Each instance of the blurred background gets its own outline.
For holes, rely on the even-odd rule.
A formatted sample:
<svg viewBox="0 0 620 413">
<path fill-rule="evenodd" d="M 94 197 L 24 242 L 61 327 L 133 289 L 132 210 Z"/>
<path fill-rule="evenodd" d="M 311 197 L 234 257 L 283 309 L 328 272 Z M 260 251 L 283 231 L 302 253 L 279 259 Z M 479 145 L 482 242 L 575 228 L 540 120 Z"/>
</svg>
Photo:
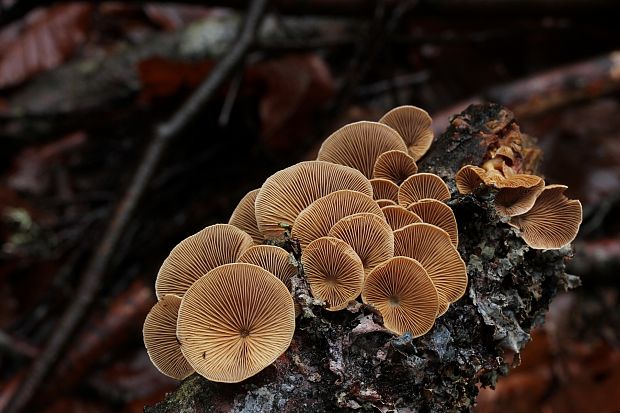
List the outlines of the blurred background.
<svg viewBox="0 0 620 413">
<path fill-rule="evenodd" d="M 523 132 L 538 138 L 545 155 L 540 168 L 549 183 L 567 183 L 569 196 L 583 201 L 585 217 L 568 272 L 581 276 L 583 287 L 556 297 L 544 326 L 537 330 L 522 356 L 522 365 L 500 380 L 496 390 L 482 388 L 476 412 L 616 412 L 620 410 L 620 306 L 617 277 L 620 269 L 620 47 L 619 4 L 612 0 L 419 0 L 273 0 L 267 4 L 261 26 L 244 49 L 236 39 L 248 4 L 240 1 L 184 2 L 35 2 L 27 0 L 0 0 L 0 412 L 17 391 L 31 401 L 27 412 L 142 412 L 143 405 L 156 403 L 177 384 L 152 367 L 142 343 L 142 323 L 154 300 L 154 281 L 159 266 L 175 243 L 208 225 L 226 221 L 243 194 L 258 187 L 273 172 L 301 160 L 313 158 L 322 139 L 339 126 L 357 120 L 376 120 L 394 105 L 413 104 L 432 114 L 437 136 L 444 130 L 449 117 L 474 102 L 495 101 L 513 109 Z M 220 77 L 212 92 L 196 106 L 196 116 L 182 116 L 185 103 L 209 76 Z M 240 55 L 227 71 L 215 64 L 236 48 Z M 46 378 L 34 389 L 27 381 L 34 373 Z M 165 123 L 181 110 L 180 123 Z M 126 208 L 141 196 L 133 211 Z"/>
</svg>

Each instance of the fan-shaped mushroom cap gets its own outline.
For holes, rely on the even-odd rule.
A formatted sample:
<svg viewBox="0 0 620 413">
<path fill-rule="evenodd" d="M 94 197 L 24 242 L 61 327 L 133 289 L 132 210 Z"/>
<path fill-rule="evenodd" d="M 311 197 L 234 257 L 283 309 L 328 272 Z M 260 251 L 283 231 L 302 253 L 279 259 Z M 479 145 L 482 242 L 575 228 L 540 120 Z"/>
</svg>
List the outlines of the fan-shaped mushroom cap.
<svg viewBox="0 0 620 413">
<path fill-rule="evenodd" d="M 293 300 L 287 287 L 268 271 L 253 264 L 241 263 L 234 263 L 217 267 L 195 282 L 188 290 L 182 300 L 178 315 L 177 332 L 183 353 L 196 372 L 211 381 L 232 383 L 241 381 L 256 374 L 269 365 L 287 349 L 290 344 L 295 328 L 295 314 Z"/>
<path fill-rule="evenodd" d="M 381 207 L 387 222 L 394 231 L 412 223 L 418 223 L 423 221 L 419 216 L 403 207 L 399 205 L 383 207 Z"/>
<path fill-rule="evenodd" d="M 259 229 L 256 221 L 255 208 L 255 200 L 259 190 L 258 188 L 247 193 L 239 202 L 237 206 L 232 213 L 228 223 L 248 233 L 253 239 L 256 244 L 260 244 L 263 242 L 264 238 Z"/>
<path fill-rule="evenodd" d="M 364 270 L 362 262 L 351 246 L 344 241 L 331 237 L 322 237 L 311 242 L 304 251 L 302 258 L 305 273 L 313 296 L 327 303 L 327 310 L 334 311 L 340 310 L 346 307 L 350 301 L 354 300 L 361 294 L 364 277 Z"/>
<path fill-rule="evenodd" d="M 399 187 L 393 182 L 387 179 L 379 178 L 375 178 L 370 180 L 373 190 L 373 198 L 376 200 L 385 199 L 392 200 L 396 203 L 398 200 L 398 195 Z"/>
<path fill-rule="evenodd" d="M 458 229 L 456 219 L 452 210 L 449 206 L 442 202 L 434 199 L 423 199 L 409 205 L 407 209 L 420 217 L 422 221 L 436 226 L 442 229 L 448 233 L 452 243 L 456 248 L 458 245 Z"/>
<path fill-rule="evenodd" d="M 420 173 L 407 178 L 401 185 L 399 191 L 398 200 L 400 205 L 407 207 L 408 205 L 421 199 L 436 199 L 440 201 L 445 201 L 450 199 L 450 192 L 447 186 L 439 176 L 429 173 Z"/>
<path fill-rule="evenodd" d="M 373 177 L 387 179 L 399 185 L 410 176 L 417 173 L 418 169 L 414 159 L 407 153 L 397 150 L 392 150 L 383 153 L 378 157 L 375 163 L 373 173 Z"/>
<path fill-rule="evenodd" d="M 384 208 L 382 207 L 389 206 L 393 206 L 398 204 L 394 201 L 390 199 L 378 199 L 376 201 L 379 207 Z"/>
<path fill-rule="evenodd" d="M 394 255 L 394 238 L 392 230 L 384 218 L 371 213 L 359 213 L 353 215 L 347 216 L 339 220 L 329 231 L 328 236 L 341 239 L 351 246 L 362 261 L 366 274 L 378 265 L 393 257 Z"/>
<path fill-rule="evenodd" d="M 277 277 L 290 289 L 291 285 L 290 278 L 297 274 L 297 268 L 290 263 L 290 257 L 288 252 L 281 247 L 270 245 L 257 245 L 249 248 L 240 256 L 237 262 L 253 264 L 265 269 Z"/>
<path fill-rule="evenodd" d="M 415 337 L 419 337 L 429 331 L 433 326 L 438 310 L 438 296 L 433 282 L 421 264 L 417 261 L 408 257 L 396 256 L 380 265 L 370 272 L 364 283 L 363 296 L 364 302 L 373 305 L 383 316 L 384 326 L 400 335 L 409 332 Z"/>
<path fill-rule="evenodd" d="M 207 227 L 195 234 L 185 239 L 175 246 L 162 265 L 158 273 L 155 284 L 156 294 L 159 300 L 166 294 L 175 294 L 182 297 L 186 290 L 199 278 L 215 267 L 237 261 L 239 255 L 254 244 L 252 237 L 236 227 L 228 224 L 216 224 Z"/>
<path fill-rule="evenodd" d="M 432 119 L 425 110 L 412 106 L 400 106 L 389 111 L 378 121 L 395 129 L 402 137 L 408 148 L 408 152 L 416 161 L 422 157 L 430 147 L 433 141 L 433 132 L 431 128 Z"/>
<path fill-rule="evenodd" d="M 443 315 L 447 312 L 449 308 L 449 303 L 446 301 L 442 300 L 439 302 L 438 309 L 437 318 L 441 317 Z"/>
<path fill-rule="evenodd" d="M 543 179 L 534 175 L 517 174 L 508 177 L 502 180 L 499 180 L 494 184 L 498 191 L 495 198 L 495 208 L 499 215 L 506 216 L 511 216 L 523 214 L 530 210 L 543 189 L 544 183 Z"/>
<path fill-rule="evenodd" d="M 512 217 L 509 223 L 521 230 L 521 237 L 532 249 L 558 249 L 574 240 L 578 232 L 582 219 L 582 206 L 578 200 L 570 200 L 563 194 L 567 187 L 563 185 L 547 185 L 536 200 L 534 206 L 525 214 Z"/>
<path fill-rule="evenodd" d="M 461 194 L 468 194 L 474 192 L 481 186 L 486 184 L 486 171 L 482 168 L 471 165 L 465 165 L 455 174 L 456 187 Z"/>
<path fill-rule="evenodd" d="M 372 197 L 372 187 L 369 181 L 358 171 L 349 167 L 328 162 L 318 161 L 305 161 L 277 172 L 267 179 L 258 193 L 255 204 L 257 223 L 262 234 L 269 237 L 279 237 L 284 231 L 280 223 L 292 225 L 299 213 L 317 199 L 338 190 L 348 189 L 360 192 Z"/>
<path fill-rule="evenodd" d="M 407 148 L 401 136 L 394 130 L 388 126 L 375 122 L 361 121 L 346 125 L 341 128 L 325 139 L 319 151 L 317 160 L 331 162 L 352 167 L 360 171 L 368 178 L 372 178 L 373 170 L 377 158 L 383 153 L 390 150 L 398 150 L 406 152 Z"/>
<path fill-rule="evenodd" d="M 176 334 L 177 318 L 179 307 L 181 302 L 181 298 L 175 295 L 169 294 L 162 297 L 152 308 L 146 317 L 143 329 L 143 337 L 145 346 L 150 359 L 157 369 L 165 375 L 178 380 L 182 380 L 194 372 L 194 370 L 182 354 Z"/>
<path fill-rule="evenodd" d="M 449 302 L 454 302 L 464 295 L 467 285 L 467 275 L 465 265 L 458 252 L 452 244 L 448 233 L 433 225 L 425 223 L 416 223 L 404 227 L 394 232 L 395 242 L 395 256 L 406 256 L 418 260 L 423 266 L 434 283 L 439 295 L 439 300 L 445 300 Z"/>
<path fill-rule="evenodd" d="M 332 226 L 341 219 L 346 216 L 362 212 L 368 212 L 384 218 L 381 209 L 375 201 L 367 195 L 355 191 L 347 190 L 340 190 L 332 193 L 318 199 L 301 212 L 295 221 L 292 229 L 291 236 L 299 240 L 303 250 L 310 242 L 316 239 L 327 235 Z"/>
</svg>

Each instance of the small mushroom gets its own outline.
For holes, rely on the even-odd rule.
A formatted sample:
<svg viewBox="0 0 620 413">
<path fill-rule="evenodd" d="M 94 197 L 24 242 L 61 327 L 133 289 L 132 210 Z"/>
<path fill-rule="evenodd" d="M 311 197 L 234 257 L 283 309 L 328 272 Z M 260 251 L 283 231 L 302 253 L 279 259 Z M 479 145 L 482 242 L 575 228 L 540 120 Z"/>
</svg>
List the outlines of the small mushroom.
<svg viewBox="0 0 620 413">
<path fill-rule="evenodd" d="M 413 106 L 400 106 L 389 111 L 378 121 L 395 129 L 402 137 L 408 148 L 408 152 L 416 162 L 428 151 L 433 141 L 434 135 L 431 127 L 432 119 L 425 110 Z"/>
<path fill-rule="evenodd" d="M 392 229 L 384 218 L 371 213 L 359 213 L 353 215 L 347 216 L 339 220 L 329 231 L 328 236 L 341 239 L 351 246 L 361 260 L 366 273 L 385 261 L 394 256 L 394 238 Z"/>
<path fill-rule="evenodd" d="M 390 150 L 398 150 L 406 152 L 407 148 L 400 135 L 393 129 L 381 123 L 364 121 L 347 124 L 325 139 L 319 151 L 317 160 L 332 162 L 338 164 L 349 166 L 360 171 L 368 178 L 372 178 L 373 170 L 377 158 L 383 153 Z"/>
<path fill-rule="evenodd" d="M 438 311 L 438 296 L 433 282 L 422 265 L 414 259 L 397 255 L 371 271 L 365 281 L 362 296 L 364 302 L 373 305 L 381 314 L 386 328 L 400 335 L 409 332 L 415 337 L 422 336 L 432 328 Z"/>
<path fill-rule="evenodd" d="M 377 205 L 381 208 L 382 208 L 386 206 L 393 206 L 398 204 L 394 201 L 390 199 L 378 199 L 377 201 L 376 199 Z"/>
<path fill-rule="evenodd" d="M 176 334 L 177 319 L 181 298 L 175 295 L 169 294 L 162 297 L 152 308 L 146 317 L 143 329 L 143 337 L 145 346 L 150 359 L 157 369 L 165 375 L 178 380 L 182 380 L 194 372 L 194 370 L 182 354 Z"/>
<path fill-rule="evenodd" d="M 418 170 L 415 160 L 407 153 L 397 150 L 392 150 L 385 152 L 378 157 L 375 163 L 373 173 L 373 177 L 387 179 L 399 185 L 410 176 L 416 174 Z"/>
<path fill-rule="evenodd" d="M 237 262 L 253 264 L 265 269 L 277 277 L 290 289 L 291 285 L 290 278 L 297 274 L 297 268 L 291 264 L 289 253 L 281 247 L 270 245 L 257 245 L 249 248 L 240 256 Z"/>
<path fill-rule="evenodd" d="M 445 201 L 450 199 L 450 192 L 448 187 L 440 177 L 434 174 L 428 173 L 421 173 L 410 176 L 402 183 L 399 190 L 398 199 L 399 204 L 407 208 L 412 203 L 424 199 L 436 199 L 440 201 Z"/>
<path fill-rule="evenodd" d="M 453 245 L 447 232 L 431 224 L 423 223 L 414 223 L 394 231 L 395 243 L 395 255 L 410 257 L 420 262 L 425 269 L 437 288 L 440 301 L 454 302 L 463 296 L 466 290 L 468 279 L 465 265 L 458 252 Z"/>
<path fill-rule="evenodd" d="M 331 237 L 321 237 L 311 242 L 306 248 L 302 257 L 305 274 L 313 296 L 318 299 L 325 301 L 327 305 L 326 309 L 330 311 L 336 311 L 346 308 L 349 302 L 354 300 L 361 294 L 364 277 L 364 268 L 361 260 L 352 247 L 342 240 Z"/>
<path fill-rule="evenodd" d="M 258 188 L 247 193 L 239 202 L 237 206 L 232 213 L 228 223 L 248 233 L 253 239 L 256 244 L 262 244 L 264 238 L 259 229 L 256 221 L 255 208 L 255 200 L 259 190 Z"/>
<path fill-rule="evenodd" d="M 471 165 L 464 165 L 455 175 L 456 186 L 460 194 L 468 194 L 476 191 L 480 188 L 486 186 L 486 171 L 482 168 Z"/>
<path fill-rule="evenodd" d="M 433 199 L 423 199 L 409 205 L 407 209 L 420 217 L 422 221 L 436 226 L 444 230 L 449 234 L 452 243 L 456 248 L 458 245 L 458 229 L 456 219 L 451 208 L 444 203 Z"/>
<path fill-rule="evenodd" d="M 381 207 L 387 222 L 394 231 L 403 227 L 410 224 L 422 222 L 422 220 L 419 216 L 405 208 L 399 205 L 383 207 Z"/>
<path fill-rule="evenodd" d="M 227 224 L 216 224 L 207 227 L 195 234 L 185 239 L 175 246 L 163 263 L 158 273 L 155 284 L 156 296 L 160 299 L 167 294 L 172 294 L 183 296 L 186 290 L 199 278 L 204 275 L 212 269 L 221 265 L 236 262 L 238 258 L 245 250 L 254 245 L 252 237 L 235 226 Z"/>
<path fill-rule="evenodd" d="M 533 249 L 558 249 L 574 240 L 578 232 L 582 219 L 582 206 L 578 200 L 570 200 L 563 194 L 567 187 L 563 185 L 548 185 L 543 190 L 530 210 L 524 214 L 512 217 L 509 223 L 520 230 L 522 239 Z"/>
<path fill-rule="evenodd" d="M 543 179 L 534 175 L 516 174 L 503 179 L 495 181 L 494 185 L 498 190 L 495 199 L 495 208 L 499 215 L 504 216 L 511 216 L 523 214 L 531 209 L 544 187 L 544 183 Z"/>
<path fill-rule="evenodd" d="M 253 264 L 241 263 L 234 263 L 217 267 L 195 282 L 188 290 L 182 300 L 178 315 L 177 332 L 183 354 L 196 372 L 209 380 L 217 382 L 234 383 L 244 380 L 256 374 L 272 363 L 289 347 L 295 328 L 295 314 L 293 300 L 288 289 L 281 281 L 268 271 Z"/>
<path fill-rule="evenodd" d="M 384 199 L 388 199 L 397 202 L 398 200 L 398 195 L 399 187 L 393 182 L 387 179 L 379 178 L 375 178 L 370 180 L 373 190 L 373 199 L 377 200 Z"/>
<path fill-rule="evenodd" d="M 268 237 L 280 237 L 284 231 L 282 224 L 292 225 L 300 212 L 317 199 L 338 190 L 347 189 L 357 191 L 372 197 L 372 187 L 369 181 L 359 171 L 349 167 L 328 162 L 318 161 L 305 161 L 277 172 L 267 179 L 261 188 L 256 198 L 255 205 L 257 224 L 262 234 Z"/>
<path fill-rule="evenodd" d="M 311 241 L 327 235 L 332 226 L 341 219 L 346 216 L 362 212 L 368 212 L 384 218 L 381 209 L 375 201 L 367 195 L 355 191 L 347 190 L 343 190 L 334 192 L 316 200 L 299 214 L 293 225 L 291 236 L 299 240 L 303 250 Z"/>
</svg>

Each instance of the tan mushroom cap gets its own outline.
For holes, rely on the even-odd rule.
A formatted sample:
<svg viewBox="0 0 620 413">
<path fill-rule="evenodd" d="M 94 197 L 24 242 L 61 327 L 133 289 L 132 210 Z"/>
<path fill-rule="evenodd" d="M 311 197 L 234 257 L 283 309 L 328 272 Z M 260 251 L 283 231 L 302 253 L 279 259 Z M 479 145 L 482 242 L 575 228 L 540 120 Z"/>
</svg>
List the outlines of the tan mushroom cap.
<svg viewBox="0 0 620 413">
<path fill-rule="evenodd" d="M 398 201 L 398 195 L 399 187 L 393 182 L 387 179 L 379 178 L 375 178 L 370 180 L 373 190 L 373 199 L 378 200 L 383 199 L 387 199 L 396 202 Z"/>
<path fill-rule="evenodd" d="M 378 199 L 376 201 L 379 207 L 384 208 L 382 207 L 389 206 L 393 206 L 398 204 L 394 201 L 390 199 Z"/>
<path fill-rule="evenodd" d="M 439 303 L 438 308 L 438 312 L 436 317 L 438 318 L 444 315 L 448 310 L 450 305 L 447 301 L 443 300 L 442 299 Z"/>
<path fill-rule="evenodd" d="M 422 222 L 434 225 L 442 229 L 448 233 L 452 243 L 456 248 L 458 245 L 458 232 L 457 221 L 451 208 L 443 202 L 432 199 L 423 199 L 409 205 L 407 209 L 420 217 Z"/>
<path fill-rule="evenodd" d="M 395 129 L 402 137 L 408 148 L 408 153 L 417 161 L 425 154 L 430 147 L 433 141 L 434 135 L 431 127 L 432 119 L 427 112 L 420 108 L 413 106 L 400 106 L 389 111 L 378 121 Z"/>
<path fill-rule="evenodd" d="M 422 222 L 422 220 L 419 216 L 405 208 L 399 205 L 383 207 L 381 207 L 387 222 L 394 231 L 410 224 Z"/>
<path fill-rule="evenodd" d="M 237 262 L 253 264 L 265 269 L 277 277 L 290 289 L 291 285 L 290 278 L 297 274 L 297 268 L 291 264 L 289 253 L 281 247 L 270 245 L 257 245 L 249 248 L 240 256 Z"/>
<path fill-rule="evenodd" d="M 334 237 L 322 237 L 311 242 L 304 251 L 302 258 L 305 273 L 313 296 L 318 299 L 325 301 L 327 305 L 327 310 L 336 311 L 346 308 L 349 302 L 355 300 L 361 293 L 365 274 L 362 262 L 351 246 L 344 241 Z"/>
<path fill-rule="evenodd" d="M 311 241 L 327 235 L 332 226 L 341 219 L 346 216 L 362 212 L 366 212 L 374 214 L 384 219 L 384 217 L 380 207 L 372 198 L 359 192 L 348 190 L 342 190 L 334 192 L 316 200 L 299 214 L 293 225 L 291 236 L 299 240 L 303 250 Z"/>
<path fill-rule="evenodd" d="M 393 150 L 382 153 L 377 159 L 374 166 L 373 177 L 387 179 L 399 185 L 410 176 L 416 174 L 418 170 L 415 160 L 407 153 L 397 150 Z"/>
<path fill-rule="evenodd" d="M 357 191 L 372 197 L 372 187 L 367 178 L 357 170 L 349 167 L 328 162 L 318 161 L 304 161 L 277 172 L 267 179 L 258 193 L 255 204 L 257 224 L 262 234 L 268 237 L 278 237 L 284 232 L 281 223 L 292 225 L 300 212 L 317 199 L 338 190 L 347 189 Z"/>
<path fill-rule="evenodd" d="M 374 268 L 394 256 L 394 238 L 392 229 L 385 219 L 371 213 L 359 213 L 353 215 L 347 216 L 339 220 L 329 231 L 328 236 L 341 239 L 351 246 L 361 260 L 364 267 L 365 274 Z"/>
<path fill-rule="evenodd" d="M 407 256 L 415 259 L 421 263 L 434 283 L 439 295 L 439 300 L 444 300 L 448 302 L 454 302 L 463 296 L 466 290 L 468 279 L 465 265 L 458 252 L 451 242 L 449 234 L 443 230 L 431 224 L 423 223 L 416 223 L 404 227 L 394 232 L 395 242 L 395 256 Z"/>
<path fill-rule="evenodd" d="M 195 282 L 188 290 L 181 302 L 177 326 L 177 334 L 181 344 L 181 350 L 196 372 L 211 381 L 232 383 L 241 381 L 256 374 L 272 363 L 289 347 L 295 328 L 295 311 L 292 297 L 288 289 L 281 281 L 266 270 L 255 265 L 244 263 L 234 263 L 217 267 Z"/>
<path fill-rule="evenodd" d="M 255 200 L 259 190 L 258 188 L 247 193 L 240 201 L 232 213 L 228 223 L 248 233 L 253 239 L 256 244 L 260 244 L 263 242 L 264 238 L 259 229 L 256 221 L 255 208 Z"/>
<path fill-rule="evenodd" d="M 516 174 L 499 181 L 494 184 L 498 191 L 495 198 L 495 208 L 499 215 L 504 216 L 511 216 L 523 214 L 531 209 L 544 187 L 544 183 L 543 179 L 534 175 Z"/>
<path fill-rule="evenodd" d="M 398 197 L 399 204 L 406 207 L 412 203 L 424 199 L 435 199 L 441 201 L 445 201 L 451 198 L 449 189 L 442 179 L 437 175 L 429 173 L 419 173 L 408 178 L 401 184 Z"/>
<path fill-rule="evenodd" d="M 221 265 L 236 262 L 238 258 L 245 250 L 254 245 L 252 237 L 236 227 L 228 224 L 216 224 L 207 227 L 195 234 L 185 239 L 175 246 L 163 263 L 158 273 L 155 284 L 156 296 L 160 299 L 167 294 L 172 294 L 183 296 L 186 290 L 199 278 L 204 275 L 212 269 Z"/>
<path fill-rule="evenodd" d="M 170 294 L 165 296 L 152 307 L 145 320 L 143 330 L 143 337 L 145 346 L 150 359 L 157 369 L 165 375 L 178 380 L 183 380 L 195 371 L 187 361 L 183 355 L 176 335 L 177 319 L 181 298 L 175 295 Z"/>
<path fill-rule="evenodd" d="M 582 206 L 578 200 L 570 200 L 563 194 L 567 187 L 563 185 L 547 185 L 537 199 L 533 207 L 525 214 L 512 217 L 509 223 L 521 230 L 521 237 L 532 249 L 558 249 L 574 240 L 578 232 L 582 219 Z"/>
<path fill-rule="evenodd" d="M 349 166 L 360 171 L 368 178 L 372 178 L 374 165 L 378 157 L 383 153 L 390 150 L 398 150 L 406 152 L 407 148 L 401 136 L 394 130 L 388 126 L 375 122 L 361 121 L 346 125 L 341 128 L 325 139 L 319 151 L 317 160 L 332 162 L 338 164 Z"/>
<path fill-rule="evenodd" d="M 384 326 L 400 335 L 409 332 L 415 337 L 421 336 L 428 332 L 434 324 L 438 310 L 438 296 L 433 282 L 421 264 L 414 259 L 401 256 L 395 256 L 370 272 L 364 283 L 363 296 L 364 302 L 372 305 L 382 314 Z"/>
<path fill-rule="evenodd" d="M 472 165 L 464 165 L 455 175 L 456 186 L 460 194 L 468 194 L 474 192 L 482 186 L 486 185 L 486 171 L 482 168 Z"/>
</svg>

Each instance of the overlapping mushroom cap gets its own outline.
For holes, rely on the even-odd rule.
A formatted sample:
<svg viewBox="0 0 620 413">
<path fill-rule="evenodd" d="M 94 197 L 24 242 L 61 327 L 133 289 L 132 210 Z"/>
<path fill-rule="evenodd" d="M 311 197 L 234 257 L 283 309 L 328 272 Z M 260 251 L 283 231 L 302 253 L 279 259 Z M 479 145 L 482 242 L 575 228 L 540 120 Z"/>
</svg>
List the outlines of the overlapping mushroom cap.
<svg viewBox="0 0 620 413">
<path fill-rule="evenodd" d="M 284 230 L 281 224 L 292 225 L 300 212 L 316 200 L 335 191 L 346 189 L 360 192 L 372 197 L 372 186 L 362 173 L 355 169 L 346 166 L 328 162 L 318 161 L 306 161 L 294 165 L 277 172 L 267 179 L 261 188 L 256 198 L 255 206 L 257 225 L 262 234 L 268 237 L 279 237 Z"/>
<path fill-rule="evenodd" d="M 177 319 L 181 298 L 175 295 L 169 294 L 162 297 L 152 308 L 146 317 L 143 329 L 143 337 L 145 346 L 150 359 L 157 369 L 162 373 L 174 379 L 181 380 L 187 377 L 195 371 L 183 356 L 176 334 Z"/>
<path fill-rule="evenodd" d="M 349 166 L 360 171 L 369 179 L 373 177 L 373 170 L 377 158 L 386 151 L 393 150 L 408 151 L 405 143 L 399 134 L 393 129 L 381 123 L 362 121 L 344 126 L 325 139 L 319 151 L 317 160 L 326 161 Z"/>
<path fill-rule="evenodd" d="M 502 180 L 498 180 L 493 184 L 498 190 L 495 199 L 495 207 L 498 213 L 503 216 L 511 216 L 523 214 L 531 209 L 544 187 L 544 183 L 543 179 L 534 175 L 517 174 L 507 177 Z"/>
<path fill-rule="evenodd" d="M 255 265 L 244 263 L 234 263 L 217 267 L 195 282 L 188 290 L 182 300 L 178 316 L 177 333 L 183 354 L 197 373 L 212 381 L 232 383 L 241 381 L 256 374 L 275 361 L 289 347 L 295 328 L 295 314 L 293 300 L 287 287 L 277 278 L 266 270 Z"/>
<path fill-rule="evenodd" d="M 414 159 L 407 153 L 397 150 L 392 150 L 383 153 L 378 157 L 375 163 L 373 173 L 373 177 L 387 179 L 399 185 L 410 176 L 417 173 L 418 169 Z"/>
<path fill-rule="evenodd" d="M 578 200 L 570 200 L 563 194 L 567 187 L 563 185 L 550 185 L 545 187 L 532 208 L 525 214 L 512 217 L 509 223 L 520 230 L 521 236 L 528 245 L 535 249 L 558 249 L 574 240 L 578 232 L 582 219 L 582 206 Z"/>
<path fill-rule="evenodd" d="M 377 308 L 383 317 L 384 326 L 400 335 L 409 332 L 415 337 L 419 337 L 429 331 L 433 326 L 438 310 L 438 296 L 434 284 L 422 265 L 417 261 L 408 257 L 396 256 L 371 271 L 365 281 L 362 295 L 365 302 Z"/>
<path fill-rule="evenodd" d="M 455 178 L 457 189 L 462 194 L 469 194 L 486 185 L 486 171 L 482 168 L 472 165 L 465 165 L 456 173 Z"/>
<path fill-rule="evenodd" d="M 373 190 L 373 198 L 376 200 L 383 200 L 381 199 L 390 200 L 397 202 L 398 200 L 398 196 L 399 186 L 393 182 L 387 179 L 379 178 L 375 178 L 370 180 Z"/>
<path fill-rule="evenodd" d="M 228 224 L 216 224 L 207 227 L 182 241 L 173 249 L 162 265 L 158 273 L 155 284 L 156 296 L 160 299 L 167 294 L 182 296 L 189 287 L 199 278 L 214 268 L 221 265 L 235 262 L 243 252 L 254 244 L 252 237 L 236 227 Z"/>
<path fill-rule="evenodd" d="M 327 310 L 334 311 L 344 309 L 350 301 L 354 300 L 361 294 L 364 278 L 364 268 L 361 260 L 352 247 L 342 240 L 331 237 L 321 237 L 311 242 L 305 249 L 302 258 L 305 273 L 313 296 L 327 303 Z"/>
<path fill-rule="evenodd" d="M 297 274 L 297 268 L 291 264 L 289 253 L 285 250 L 277 246 L 267 245 L 257 245 L 249 248 L 239 257 L 238 262 L 253 264 L 265 269 L 277 277 L 289 288 L 291 287 L 290 278 Z"/>
<path fill-rule="evenodd" d="M 442 229 L 448 233 L 452 243 L 456 248 L 458 245 L 458 229 L 456 219 L 451 208 L 444 203 L 433 199 L 423 199 L 409 205 L 408 210 L 416 214 L 424 222 L 434 225 Z"/>
<path fill-rule="evenodd" d="M 384 115 L 379 121 L 393 128 L 401 135 L 407 146 L 408 152 L 416 162 L 425 154 L 432 144 L 434 135 L 431 127 L 432 119 L 427 112 L 420 108 L 413 106 L 401 106 L 391 110 Z"/>
<path fill-rule="evenodd" d="M 419 216 L 405 208 L 399 205 L 390 206 L 381 207 L 387 222 L 394 231 L 403 227 L 410 224 L 422 222 L 422 220 Z"/>
<path fill-rule="evenodd" d="M 256 221 L 255 206 L 255 202 L 259 189 L 255 189 L 247 193 L 239 202 L 237 206 L 232 213 L 228 223 L 248 233 L 253 239 L 256 244 L 260 244 L 263 242 L 264 238 L 259 229 Z"/>
<path fill-rule="evenodd" d="M 412 203 L 424 199 L 435 199 L 441 201 L 445 201 L 451 198 L 450 192 L 448 187 L 440 177 L 434 174 L 428 173 L 420 173 L 411 176 L 402 183 L 399 190 L 398 200 L 400 205 L 407 207 Z"/>
</svg>

